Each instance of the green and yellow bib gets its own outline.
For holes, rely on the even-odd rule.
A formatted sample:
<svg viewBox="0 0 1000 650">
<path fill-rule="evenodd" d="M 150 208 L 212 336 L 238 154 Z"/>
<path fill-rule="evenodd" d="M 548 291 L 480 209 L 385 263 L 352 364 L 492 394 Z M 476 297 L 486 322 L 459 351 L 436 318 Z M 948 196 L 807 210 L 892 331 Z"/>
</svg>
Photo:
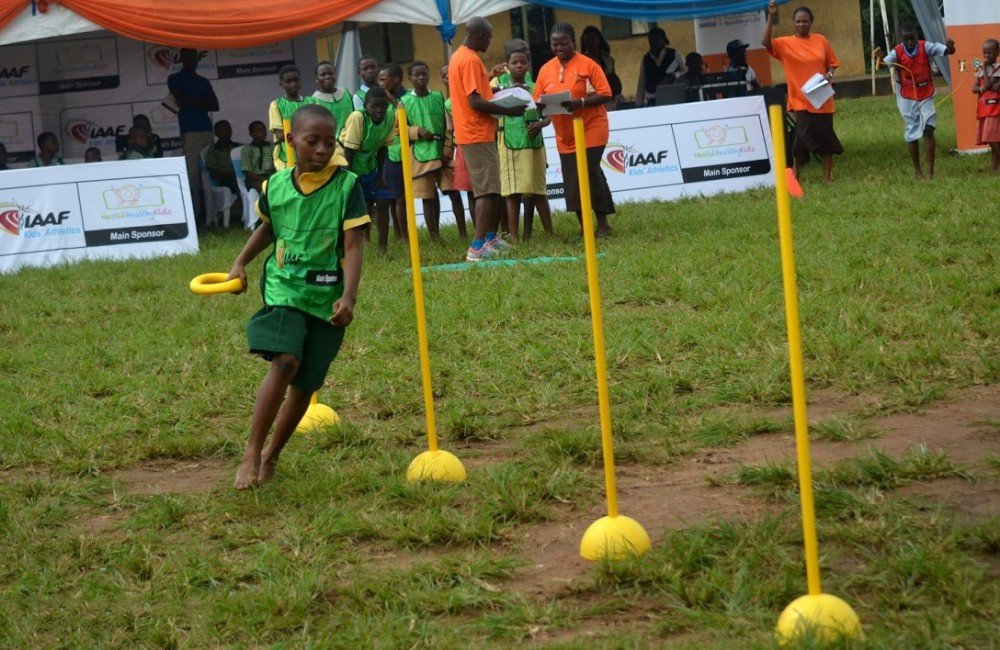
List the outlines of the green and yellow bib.
<svg viewBox="0 0 1000 650">
<path fill-rule="evenodd" d="M 400 100 L 406 110 L 409 125 L 422 127 L 439 138 L 431 141 L 416 140 L 412 142 L 414 158 L 420 162 L 429 162 L 441 159 L 443 152 L 443 142 L 446 128 L 445 105 L 443 95 L 437 91 L 432 91 L 428 95 L 421 97 L 411 93 L 407 94 Z"/>
</svg>

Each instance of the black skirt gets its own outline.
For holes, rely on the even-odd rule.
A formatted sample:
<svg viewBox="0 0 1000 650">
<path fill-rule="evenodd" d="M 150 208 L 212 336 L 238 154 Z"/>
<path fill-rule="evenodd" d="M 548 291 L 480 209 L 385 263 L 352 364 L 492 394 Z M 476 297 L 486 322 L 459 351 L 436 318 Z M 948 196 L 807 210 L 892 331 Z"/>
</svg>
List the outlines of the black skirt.
<svg viewBox="0 0 1000 650">
<path fill-rule="evenodd" d="M 601 167 L 601 161 L 605 147 L 601 146 L 587 148 L 586 153 L 591 194 L 592 208 L 596 214 L 606 215 L 616 213 L 610 189 L 605 176 Z M 581 212 L 579 179 L 577 171 L 576 154 L 572 153 L 566 154 L 560 153 L 566 205 L 566 210 L 570 212 Z"/>
<path fill-rule="evenodd" d="M 823 155 L 828 154 L 842 154 L 844 149 L 833 128 L 833 113 L 811 113 L 807 111 L 794 111 L 796 126 L 793 153 L 796 158 L 801 161 L 807 158 L 809 154 Z"/>
</svg>

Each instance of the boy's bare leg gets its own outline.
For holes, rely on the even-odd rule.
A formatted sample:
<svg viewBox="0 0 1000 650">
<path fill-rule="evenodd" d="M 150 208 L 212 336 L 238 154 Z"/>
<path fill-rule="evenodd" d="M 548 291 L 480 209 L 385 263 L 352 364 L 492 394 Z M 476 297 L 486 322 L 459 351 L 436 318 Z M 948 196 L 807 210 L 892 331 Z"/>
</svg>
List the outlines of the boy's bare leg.
<svg viewBox="0 0 1000 650">
<path fill-rule="evenodd" d="M 926 127 L 924 134 L 924 138 L 925 148 L 928 166 L 928 177 L 933 179 L 935 174 L 936 140 L 934 127 Z"/>
<path fill-rule="evenodd" d="M 287 396 L 278 413 L 274 432 L 266 448 L 261 455 L 261 462 L 258 474 L 258 484 L 262 484 L 270 480 L 274 476 L 275 467 L 281 452 L 305 414 L 308 407 L 312 393 L 290 385 Z"/>
<path fill-rule="evenodd" d="M 550 206 L 546 195 L 535 195 L 533 198 L 534 207 L 538 212 L 543 228 L 548 236 L 554 236 L 554 231 Z"/>
<path fill-rule="evenodd" d="M 436 241 L 440 239 L 440 203 L 438 199 L 424 199 L 423 202 L 425 223 L 431 239 Z"/>
<path fill-rule="evenodd" d="M 476 222 L 477 214 L 475 208 L 475 199 L 474 195 L 472 191 L 467 191 L 466 196 L 470 221 L 472 222 L 472 227 L 474 231 L 477 229 Z"/>
<path fill-rule="evenodd" d="M 907 143 L 916 178 L 919 179 L 923 179 L 924 175 L 920 165 L 919 140 Z M 933 163 L 931 163 L 931 169 L 933 169 Z"/>
<path fill-rule="evenodd" d="M 299 367 L 299 362 L 292 354 L 277 354 L 271 362 L 268 372 L 259 388 L 254 407 L 248 444 L 234 482 L 234 487 L 238 490 L 248 489 L 257 482 L 260 470 L 262 448 L 284 398 L 289 385 Z"/>
<path fill-rule="evenodd" d="M 447 193 L 451 201 L 452 208 L 459 234 L 462 240 L 467 239 L 467 233 L 464 207 L 461 192 L 453 190 Z"/>
<path fill-rule="evenodd" d="M 832 173 L 833 155 L 828 153 L 820 155 L 823 172 L 823 180 L 828 183 L 832 181 Z"/>
<path fill-rule="evenodd" d="M 376 203 L 376 226 L 378 235 L 377 250 L 377 255 L 384 255 L 387 251 L 389 223 L 389 200 L 378 200 Z"/>
<path fill-rule="evenodd" d="M 399 196 L 393 202 L 393 225 L 396 236 L 403 242 L 407 242 L 408 238 L 407 217 L 406 212 L 405 197 Z"/>
<path fill-rule="evenodd" d="M 990 143 L 991 153 L 991 166 L 992 170 L 1000 172 L 1000 143 Z"/>
<path fill-rule="evenodd" d="M 517 241 L 518 239 L 519 229 L 520 195 L 512 195 L 507 197 L 505 201 L 506 213 L 506 226 L 512 240 Z"/>
</svg>

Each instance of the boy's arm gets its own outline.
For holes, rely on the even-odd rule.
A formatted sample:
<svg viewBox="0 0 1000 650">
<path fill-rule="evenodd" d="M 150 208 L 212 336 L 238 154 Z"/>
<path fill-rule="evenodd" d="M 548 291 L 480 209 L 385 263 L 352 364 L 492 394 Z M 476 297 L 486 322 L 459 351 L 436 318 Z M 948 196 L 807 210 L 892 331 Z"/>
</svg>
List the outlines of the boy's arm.
<svg viewBox="0 0 1000 650">
<path fill-rule="evenodd" d="M 273 230 L 269 221 L 264 221 L 253 233 L 237 257 L 226 280 L 240 278 L 242 285 L 241 293 L 247 290 L 247 278 L 245 268 L 252 260 L 274 242 Z"/>
<path fill-rule="evenodd" d="M 342 297 L 333 305 L 333 313 L 330 319 L 332 325 L 346 327 L 353 321 L 355 306 L 359 289 L 362 260 L 363 239 L 362 228 L 352 228 L 345 231 L 345 256 L 343 266 L 345 288 Z"/>
</svg>

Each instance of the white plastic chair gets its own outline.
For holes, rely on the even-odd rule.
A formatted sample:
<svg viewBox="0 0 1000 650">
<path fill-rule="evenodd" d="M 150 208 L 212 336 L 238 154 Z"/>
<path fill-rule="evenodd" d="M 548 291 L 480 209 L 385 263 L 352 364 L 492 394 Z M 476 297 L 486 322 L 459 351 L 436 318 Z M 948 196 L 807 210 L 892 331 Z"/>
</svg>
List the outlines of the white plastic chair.
<svg viewBox="0 0 1000 650">
<path fill-rule="evenodd" d="M 246 229 L 253 229 L 256 220 L 253 208 L 260 194 L 253 188 L 248 188 L 246 182 L 246 177 L 242 169 L 242 154 L 243 146 L 235 148 L 231 152 L 231 158 L 241 196 L 240 196 L 243 208 L 243 224 Z"/>
<path fill-rule="evenodd" d="M 205 196 L 206 210 L 206 226 L 214 226 L 218 221 L 220 211 L 222 215 L 222 222 L 224 227 L 228 229 L 230 220 L 229 210 L 237 198 L 229 188 L 222 186 L 210 177 L 205 162 L 205 155 L 209 147 L 200 152 L 199 164 Z"/>
</svg>

